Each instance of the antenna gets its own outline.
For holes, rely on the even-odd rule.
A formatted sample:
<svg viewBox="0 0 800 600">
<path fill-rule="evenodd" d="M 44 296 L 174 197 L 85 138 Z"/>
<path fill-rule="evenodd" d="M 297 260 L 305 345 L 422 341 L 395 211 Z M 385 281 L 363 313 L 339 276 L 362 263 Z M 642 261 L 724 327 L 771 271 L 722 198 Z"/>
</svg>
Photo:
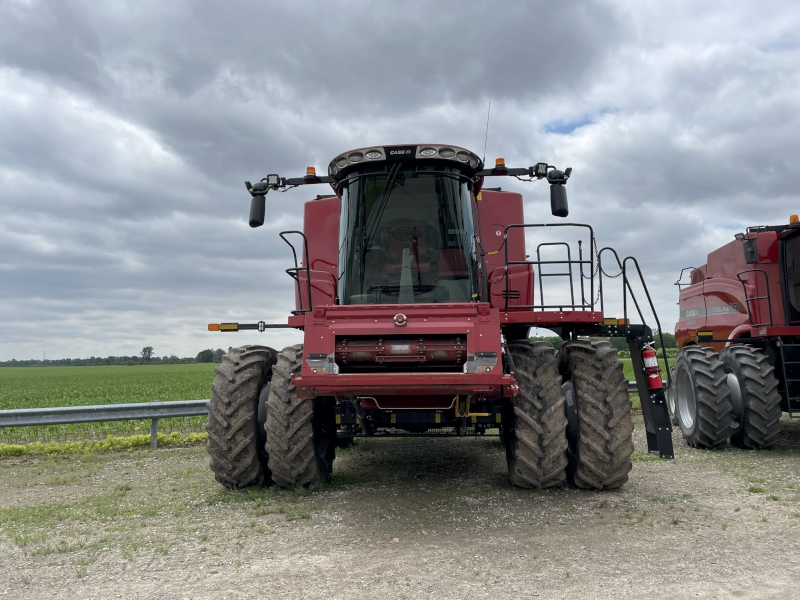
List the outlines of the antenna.
<svg viewBox="0 0 800 600">
<path fill-rule="evenodd" d="M 483 157 L 483 162 L 485 165 L 486 151 L 488 141 L 489 121 L 490 115 L 491 103 L 490 100 L 488 104 L 487 117 L 487 122 L 486 126 L 485 141 Z"/>
</svg>

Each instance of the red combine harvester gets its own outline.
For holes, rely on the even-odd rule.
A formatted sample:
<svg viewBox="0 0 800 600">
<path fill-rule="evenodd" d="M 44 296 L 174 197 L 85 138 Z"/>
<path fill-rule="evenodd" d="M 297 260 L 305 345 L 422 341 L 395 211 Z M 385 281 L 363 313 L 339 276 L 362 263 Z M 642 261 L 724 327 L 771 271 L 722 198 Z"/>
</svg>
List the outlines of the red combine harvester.
<svg viewBox="0 0 800 600">
<path fill-rule="evenodd" d="M 669 409 L 672 422 L 680 427 L 684 438 L 692 447 L 711 448 L 724 444 L 728 439 L 737 447 L 753 449 L 769 448 L 775 444 L 781 431 L 780 419 L 784 410 L 793 418 L 800 407 L 800 220 L 793 214 L 788 225 L 750 227 L 733 241 L 710 253 L 705 265 L 683 269 L 676 285 L 680 288 L 680 317 L 675 329 L 676 340 L 680 349 L 673 372 L 674 394 L 670 395 Z M 681 280 L 688 269 L 690 280 L 687 284 Z"/>
<path fill-rule="evenodd" d="M 527 168 L 507 168 L 502 158 L 489 170 L 475 153 L 450 145 L 367 147 L 342 154 L 331 162 L 326 176 L 318 176 L 311 166 L 304 177 L 288 179 L 272 174 L 247 188 L 251 195 L 250 226 L 263 225 L 267 193 L 309 184 L 330 184 L 335 194 L 305 202 L 304 230 L 280 233 L 294 253 L 294 266 L 286 271 L 296 284 L 296 307 L 285 324 L 209 324 L 209 330 L 226 332 L 291 327 L 304 331 L 304 343 L 278 351 L 259 345 L 231 349 L 218 369 L 209 406 L 208 449 L 217 481 L 232 488 L 269 482 L 288 487 L 324 481 L 330 476 L 336 446 L 352 442 L 353 436 L 475 434 L 497 428 L 506 448 L 510 481 L 517 486 L 541 488 L 570 483 L 582 488 L 613 489 L 628 481 L 633 429 L 623 369 L 611 344 L 591 337 L 625 336 L 629 341 L 647 429 L 648 451 L 672 459 L 671 427 L 649 327 L 626 319 L 629 298 L 642 316 L 627 277 L 631 267 L 642 280 L 636 259 L 620 260 L 612 249 L 597 250 L 591 226 L 574 224 L 524 224 L 522 195 L 482 187 L 486 177 L 507 176 L 550 183 L 552 213 L 560 218 L 568 215 L 565 186 L 572 170 L 561 171 L 543 162 Z M 609 319 L 603 316 L 603 257 L 610 255 L 622 278 L 625 317 Z M 577 251 L 564 241 L 541 242 L 534 259 L 526 255 L 525 232 L 554 233 L 567 226 L 578 232 Z M 556 357 L 551 345 L 527 339 L 532 325 L 553 330 L 565 340 Z M 546 297 L 544 287 L 561 292 L 559 300 Z"/>
</svg>

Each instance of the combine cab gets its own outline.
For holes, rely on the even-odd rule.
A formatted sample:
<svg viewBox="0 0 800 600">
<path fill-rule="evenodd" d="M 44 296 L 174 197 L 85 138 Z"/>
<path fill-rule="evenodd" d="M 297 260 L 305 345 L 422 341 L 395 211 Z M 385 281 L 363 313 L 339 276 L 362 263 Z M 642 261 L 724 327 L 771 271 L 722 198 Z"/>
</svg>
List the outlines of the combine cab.
<svg viewBox="0 0 800 600">
<path fill-rule="evenodd" d="M 680 290 L 680 318 L 674 331 L 680 350 L 674 366 L 674 389 L 669 406 L 672 422 L 680 427 L 687 442 L 694 447 L 713 448 L 730 441 L 737 447 L 755 449 L 769 448 L 775 444 L 781 430 L 780 419 L 784 410 L 794 417 L 800 407 L 800 221 L 793 215 L 789 225 L 752 227 L 732 241 L 709 254 L 706 265 L 684 269 L 677 284 Z M 682 280 L 689 270 L 689 282 Z"/>
<path fill-rule="evenodd" d="M 336 157 L 323 177 L 310 167 L 303 178 L 288 179 L 273 174 L 246 188 L 252 196 L 250 226 L 263 225 L 267 193 L 302 185 L 329 184 L 334 193 L 305 203 L 304 230 L 280 233 L 295 254 L 294 266 L 286 270 L 296 283 L 296 307 L 285 324 L 211 324 L 208 329 L 225 332 L 290 327 L 304 331 L 304 344 L 277 351 L 260 345 L 237 348 L 224 357 L 212 387 L 208 426 L 211 467 L 219 483 L 236 488 L 265 482 L 288 487 L 324 481 L 330 476 L 337 445 L 349 444 L 355 436 L 422 435 L 475 435 L 498 430 L 506 447 L 510 482 L 522 487 L 545 488 L 568 482 L 587 489 L 613 489 L 627 481 L 632 450 L 630 405 L 621 363 L 611 344 L 596 337 L 624 336 L 631 348 L 646 423 L 649 452 L 672 458 L 671 430 L 649 326 L 603 314 L 603 256 L 608 258 L 620 274 L 626 308 L 631 297 L 628 273 L 642 278 L 634 259 L 620 260 L 612 249 L 597 250 L 591 226 L 575 224 L 524 224 L 521 195 L 483 187 L 486 178 L 508 176 L 549 183 L 552 215 L 564 218 L 568 213 L 565 185 L 571 173 L 543 163 L 527 168 L 508 168 L 500 158 L 493 169 L 484 169 L 481 158 L 465 149 L 435 144 L 360 148 Z M 532 325 L 556 331 L 565 340 L 556 357 L 551 345 L 527 339 Z M 571 229 L 578 242 L 541 241 L 529 257 L 525 239 Z"/>
</svg>

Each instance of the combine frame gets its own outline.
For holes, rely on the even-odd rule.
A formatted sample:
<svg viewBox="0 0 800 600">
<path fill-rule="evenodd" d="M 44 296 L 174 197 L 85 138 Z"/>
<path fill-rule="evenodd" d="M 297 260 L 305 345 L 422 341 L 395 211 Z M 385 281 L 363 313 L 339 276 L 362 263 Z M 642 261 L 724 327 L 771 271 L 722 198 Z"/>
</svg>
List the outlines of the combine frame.
<svg viewBox="0 0 800 600">
<path fill-rule="evenodd" d="M 656 314 L 637 262 L 632 256 L 622 260 L 611 247 L 598 250 L 593 229 L 584 223 L 524 224 L 521 195 L 483 187 L 485 177 L 507 176 L 546 181 L 551 185 L 551 210 L 556 217 L 568 215 L 565 186 L 570 174 L 543 163 L 524 169 L 508 169 L 500 158 L 494 169 L 484 169 L 478 157 L 461 148 L 422 146 L 364 148 L 336 158 L 323 178 L 310 168 L 304 178 L 286 179 L 273 174 L 249 188 L 252 198 L 250 225 L 264 223 L 266 193 L 302 185 L 328 183 L 337 194 L 305 203 L 304 230 L 280 232 L 292 251 L 295 264 L 286 271 L 295 280 L 296 306 L 286 324 L 234 323 L 211 324 L 208 329 L 225 332 L 290 327 L 304 331 L 304 345 L 278 354 L 270 349 L 241 349 L 262 360 L 262 387 L 251 392 L 257 400 L 256 449 L 266 437 L 266 457 L 258 464 L 250 460 L 242 478 L 224 463 L 227 444 L 209 441 L 213 471 L 224 485 L 245 485 L 270 479 L 278 485 L 299 485 L 327 478 L 333 458 L 332 436 L 342 445 L 357 435 L 427 435 L 483 433 L 497 427 L 506 446 L 512 483 L 526 487 L 547 487 L 568 481 L 582 488 L 611 489 L 625 483 L 630 466 L 630 406 L 621 367 L 610 344 L 585 338 L 626 337 L 630 348 L 647 431 L 648 453 L 672 459 L 671 423 L 652 345 L 653 337 L 630 282 L 641 282 L 651 314 Z M 317 467 L 297 474 L 272 455 L 291 443 L 284 435 L 293 422 L 284 404 L 313 407 L 314 440 Z M 380 240 L 374 232 L 395 186 L 401 195 L 411 190 L 439 198 L 437 223 L 429 224 L 422 215 L 393 221 Z M 608 318 L 603 311 L 609 264 L 620 272 L 623 318 Z M 546 233 L 565 227 L 578 232 L 577 243 L 541 241 L 533 258 L 526 254 L 525 232 Z M 590 403 L 601 406 L 606 451 L 594 452 L 587 445 Z M 566 340 L 556 361 L 551 348 L 528 341 L 530 326 L 551 329 Z M 529 433 L 538 438 L 540 463 L 531 467 L 521 444 L 531 420 L 542 419 Z M 545 449 L 547 430 L 564 441 Z M 371 177 L 379 181 L 371 200 L 365 191 Z M 542 402 L 555 408 L 528 417 Z M 359 162 L 372 155 L 386 158 L 368 165 Z M 208 433 L 227 432 L 213 424 L 213 410 Z M 448 150 L 462 162 L 442 160 Z M 629 308 L 641 323 L 630 324 Z M 227 393 L 218 374 L 221 397 Z"/>
</svg>

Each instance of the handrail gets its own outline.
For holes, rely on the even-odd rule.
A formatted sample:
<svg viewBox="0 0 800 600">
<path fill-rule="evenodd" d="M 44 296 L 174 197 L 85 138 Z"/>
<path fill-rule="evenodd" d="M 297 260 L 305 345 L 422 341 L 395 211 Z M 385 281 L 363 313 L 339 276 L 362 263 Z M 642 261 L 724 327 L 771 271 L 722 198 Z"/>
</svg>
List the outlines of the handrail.
<svg viewBox="0 0 800 600">
<path fill-rule="evenodd" d="M 682 283 L 683 274 L 688 270 L 695 270 L 698 268 L 690 266 L 691 267 L 686 267 L 681 270 L 678 280 L 673 284 L 679 287 L 680 292 L 684 286 L 688 286 L 692 285 L 691 280 L 687 283 Z"/>
<path fill-rule="evenodd" d="M 574 311 L 581 310 L 594 310 L 594 276 L 590 277 L 590 294 L 591 302 L 587 303 L 583 294 L 583 265 L 588 264 L 590 268 L 590 273 L 594 273 L 595 257 L 590 255 L 590 260 L 584 260 L 580 251 L 578 260 L 572 260 L 568 243 L 562 242 L 540 244 L 537 248 L 537 259 L 540 259 L 539 248 L 543 245 L 568 245 L 568 257 L 566 261 L 553 261 L 533 260 L 513 261 L 509 260 L 509 249 L 508 236 L 511 229 L 570 227 L 588 228 L 590 245 L 594 248 L 594 233 L 591 225 L 575 223 L 552 223 L 550 224 L 513 224 L 505 226 L 503 242 L 505 257 L 504 275 L 505 279 L 505 301 L 504 312 L 508 313 L 509 305 L 509 288 L 510 280 L 509 265 L 535 265 L 539 266 L 549 264 L 567 264 L 570 272 L 571 303 L 565 303 L 557 305 L 544 305 L 543 291 L 540 289 L 542 304 L 522 305 L 514 305 L 515 309 L 545 310 L 549 308 L 557 308 L 561 310 L 568 308 Z M 574 285 L 572 279 L 572 267 L 575 264 L 579 265 L 581 274 L 581 291 L 582 295 L 580 304 L 575 304 L 574 291 Z M 540 288 L 542 287 L 540 268 Z M 562 277 L 568 274 L 557 274 Z"/>
<path fill-rule="evenodd" d="M 620 270 L 623 281 L 623 317 L 627 326 L 629 322 L 628 315 L 628 295 L 630 295 L 642 324 L 646 323 L 642 310 L 632 288 L 627 273 L 629 260 L 633 263 L 655 321 L 657 327 L 663 359 L 666 367 L 667 377 L 665 389 L 671 388 L 672 383 L 670 370 L 663 337 L 662 327 L 637 259 L 631 256 L 621 260 L 616 250 L 610 247 L 604 247 L 598 253 L 600 300 L 601 298 L 601 312 L 603 311 L 602 276 L 609 276 L 602 270 L 602 256 L 604 252 L 611 252 Z"/>
<path fill-rule="evenodd" d="M 771 296 L 769 288 L 769 280 L 767 272 L 763 269 L 748 269 L 737 274 L 737 278 L 742 285 L 749 319 L 751 326 L 756 327 L 764 326 L 771 327 L 773 324 L 773 316 L 771 302 Z M 761 272 L 764 276 L 765 282 L 766 295 L 749 298 L 748 295 L 746 283 L 741 276 L 750 272 L 755 273 Z M 753 313 L 750 308 L 750 302 L 767 299 L 769 321 L 765 323 L 754 323 L 753 318 Z M 761 311 L 759 309 L 759 317 Z"/>
<path fill-rule="evenodd" d="M 286 269 L 286 273 L 296 281 L 299 306 L 298 310 L 290 311 L 294 315 L 310 312 L 313 308 L 311 285 L 310 260 L 307 237 L 302 231 L 295 230 L 285 231 L 279 233 L 280 237 L 289 245 L 292 251 L 294 260 L 294 268 Z M 285 234 L 299 234 L 303 239 L 303 248 L 304 252 L 303 256 L 306 264 L 305 266 L 298 266 L 297 252 L 294 246 L 285 236 Z M 302 294 L 300 287 L 300 278 L 299 274 L 302 270 L 306 272 L 308 299 L 308 308 L 304 310 Z"/>
</svg>

